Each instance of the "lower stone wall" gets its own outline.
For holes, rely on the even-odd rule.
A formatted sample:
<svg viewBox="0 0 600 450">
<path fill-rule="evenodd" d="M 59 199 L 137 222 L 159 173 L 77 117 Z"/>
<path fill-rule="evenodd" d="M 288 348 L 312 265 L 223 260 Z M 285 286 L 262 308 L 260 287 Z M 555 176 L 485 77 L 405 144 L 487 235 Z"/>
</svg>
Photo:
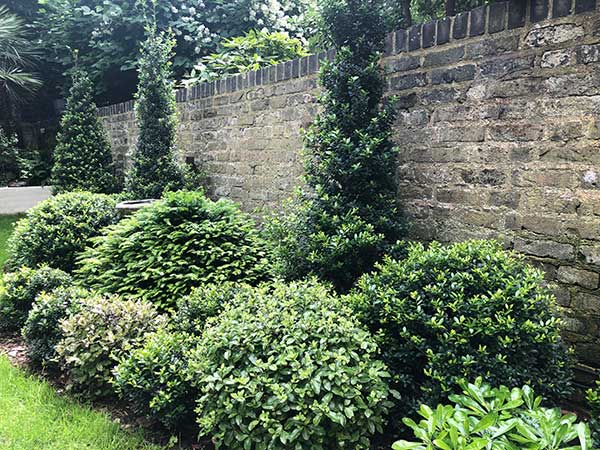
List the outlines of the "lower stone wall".
<svg viewBox="0 0 600 450">
<path fill-rule="evenodd" d="M 600 14 L 595 10 L 556 18 L 558 9 L 547 9 L 545 19 L 524 8 L 522 21 L 511 8 L 512 2 L 502 2 L 461 15 L 390 34 L 385 59 L 389 93 L 399 96 L 398 120 L 395 125 L 395 139 L 399 147 L 398 184 L 405 214 L 411 226 L 410 237 L 423 240 L 457 241 L 472 238 L 495 238 L 522 253 L 544 271 L 566 313 L 566 335 L 574 345 L 582 362 L 600 368 Z M 276 208 L 291 193 L 302 172 L 302 131 L 316 115 L 318 57 L 310 57 L 204 87 L 198 92 L 178 94 L 181 117 L 179 136 L 180 158 L 192 158 L 210 174 L 210 195 L 238 200 L 247 211 Z M 130 104 L 117 105 L 102 116 L 118 159 L 124 163 L 135 142 L 136 132 Z"/>
</svg>

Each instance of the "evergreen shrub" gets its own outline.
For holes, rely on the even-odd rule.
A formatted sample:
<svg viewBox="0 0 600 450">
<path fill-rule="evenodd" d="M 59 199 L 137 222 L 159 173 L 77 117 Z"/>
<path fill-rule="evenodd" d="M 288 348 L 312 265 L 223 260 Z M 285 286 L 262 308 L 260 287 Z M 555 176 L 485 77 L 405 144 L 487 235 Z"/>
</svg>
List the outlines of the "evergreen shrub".
<svg viewBox="0 0 600 450">
<path fill-rule="evenodd" d="M 28 358 L 32 367 L 51 372 L 57 372 L 59 368 L 55 346 L 64 338 L 61 326 L 61 322 L 80 310 L 81 301 L 91 294 L 87 291 L 73 287 L 59 287 L 50 292 L 44 292 L 37 297 L 29 314 L 22 330 L 22 334 L 26 345 Z"/>
<path fill-rule="evenodd" d="M 68 374 L 68 389 L 84 394 L 89 398 L 101 398 L 110 396 L 114 393 L 112 371 L 121 359 L 143 343 L 145 335 L 166 326 L 167 322 L 165 317 L 159 315 L 153 305 L 143 301 L 123 300 L 116 296 L 105 296 L 96 295 L 86 298 L 81 302 L 79 311 L 61 322 L 62 340 L 55 346 L 61 368 Z"/>
<path fill-rule="evenodd" d="M 161 200 L 146 207 L 107 230 L 106 234 L 94 239 L 94 245 L 84 253 L 77 275 L 84 285 L 92 289 L 107 293 L 118 293 L 130 298 L 138 298 L 150 301 L 164 310 L 173 308 L 177 300 L 190 293 L 193 288 L 204 284 L 228 281 L 243 281 L 256 284 L 267 276 L 268 265 L 264 241 L 260 238 L 251 218 L 241 212 L 232 202 L 225 200 L 211 201 L 200 192 L 181 191 L 168 194 Z"/>
<path fill-rule="evenodd" d="M 136 98 L 135 111 L 139 132 L 136 148 L 133 154 L 132 165 L 126 180 L 128 195 L 139 199 L 160 198 L 165 191 L 181 189 L 184 185 L 183 171 L 176 161 L 174 153 L 178 119 L 173 84 L 169 79 L 171 75 L 171 54 L 174 42 L 164 34 L 151 29 L 147 40 L 142 44 L 141 55 L 138 65 L 139 82 Z"/>
<path fill-rule="evenodd" d="M 72 73 L 72 85 L 67 100 L 65 112 L 62 117 L 55 150 L 51 184 L 54 192 L 59 193 L 78 190 L 100 193 L 113 193 L 119 190 L 112 159 L 112 155 L 110 145 L 103 127 L 97 115 L 97 108 L 93 99 L 93 85 L 87 74 L 82 69 L 78 68 Z"/>
<path fill-rule="evenodd" d="M 3 278 L 4 288 L 0 287 L 0 330 L 5 331 L 19 331 L 24 324 L 35 300 L 38 295 L 45 292 L 50 292 L 54 289 L 72 284 L 72 278 L 66 273 L 61 270 L 51 268 L 46 265 L 36 269 L 26 267 L 22 267 L 11 273 L 6 273 Z"/>
<path fill-rule="evenodd" d="M 0 125 L 0 186 L 6 186 L 11 181 L 18 178 L 20 170 L 17 158 L 18 156 L 18 148 L 17 150 L 18 140 L 16 134 L 7 133 Z"/>
<path fill-rule="evenodd" d="M 597 385 L 596 389 L 591 389 L 587 391 L 587 395 L 586 397 L 589 404 L 591 418 L 590 422 L 590 426 L 592 430 L 594 442 L 594 448 L 600 448 L 600 380 L 595 384 Z"/>
<path fill-rule="evenodd" d="M 232 281 L 218 284 L 209 284 L 193 289 L 191 293 L 178 301 L 169 330 L 161 330 L 149 336 L 142 347 L 133 351 L 122 360 L 115 371 L 115 386 L 121 397 L 134 406 L 139 413 L 159 422 L 170 430 L 190 429 L 194 423 L 194 406 L 198 391 L 193 385 L 193 378 L 189 369 L 190 351 L 201 342 L 201 338 L 206 323 L 210 318 L 218 316 L 226 305 L 238 295 L 251 295 L 252 287 Z"/>
<path fill-rule="evenodd" d="M 284 214 L 274 217 L 268 228 L 279 274 L 288 279 L 299 279 L 309 275 L 315 275 L 334 284 L 338 291 L 348 291 L 359 276 L 372 269 L 375 262 L 395 244 L 402 234 L 396 197 L 395 172 L 397 151 L 392 142 L 392 126 L 395 115 L 393 101 L 383 101 L 384 80 L 379 61 L 385 35 L 381 5 L 378 0 L 325 0 L 320 4 L 323 33 L 336 51 L 334 63 L 324 63 L 319 79 L 325 91 L 320 100 L 323 111 L 316 119 L 306 135 L 305 156 L 305 187 L 298 192 Z"/>
<path fill-rule="evenodd" d="M 212 437 L 218 447 L 232 448 L 307 449 L 369 449 L 369 436 L 381 429 L 389 404 L 388 375 L 384 365 L 375 359 L 377 348 L 369 334 L 361 328 L 338 298 L 333 296 L 329 289 L 313 281 L 286 284 L 280 283 L 256 288 L 251 296 L 243 295 L 229 303 L 217 320 L 209 321 L 200 345 L 192 352 L 191 374 L 199 392 L 197 410 L 200 432 Z"/>
<path fill-rule="evenodd" d="M 83 192 L 72 192 L 58 195 L 47 199 L 28 211 L 26 217 L 18 221 L 14 232 L 8 242 L 8 260 L 6 264 L 10 271 L 23 265 L 31 267 L 36 267 L 45 264 L 69 272 L 73 270 L 77 256 L 86 246 L 90 237 L 96 236 L 101 233 L 104 227 L 116 223 L 119 219 L 116 209 L 117 199 L 108 195 Z"/>
<path fill-rule="evenodd" d="M 397 407 L 406 416 L 421 403 L 436 404 L 458 390 L 461 382 L 481 377 L 493 385 L 517 386 L 527 384 L 533 387 L 547 399 L 558 400 L 569 394 L 572 376 L 570 355 L 561 338 L 554 297 L 544 285 L 542 273 L 528 265 L 519 257 L 503 250 L 500 244 L 494 241 L 471 241 L 444 247 L 435 242 L 427 248 L 420 244 L 412 244 L 405 260 L 397 261 L 388 258 L 377 266 L 377 272 L 361 277 L 349 300 L 359 318 L 374 335 L 381 349 L 381 357 L 388 366 L 393 377 L 393 386 L 402 395 Z"/>
</svg>

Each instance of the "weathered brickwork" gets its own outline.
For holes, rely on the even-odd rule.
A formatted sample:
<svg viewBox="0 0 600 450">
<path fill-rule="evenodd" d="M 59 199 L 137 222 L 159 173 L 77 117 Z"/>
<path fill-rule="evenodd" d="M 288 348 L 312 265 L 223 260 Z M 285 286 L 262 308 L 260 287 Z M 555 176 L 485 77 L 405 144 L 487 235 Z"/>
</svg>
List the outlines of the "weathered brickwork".
<svg viewBox="0 0 600 450">
<path fill-rule="evenodd" d="M 391 34 L 387 39 L 385 64 L 390 94 L 398 95 L 399 111 L 394 136 L 399 146 L 398 187 L 414 239 L 452 241 L 478 237 L 496 238 L 525 255 L 545 271 L 566 314 L 566 332 L 583 362 L 600 368 L 600 14 L 594 0 L 533 0 L 496 3 L 458 16 Z M 332 56 L 323 54 L 178 93 L 181 118 L 179 141 L 182 157 L 192 157 L 210 173 L 211 195 L 228 197 L 240 202 L 247 209 L 277 207 L 291 192 L 301 173 L 301 130 L 310 123 L 316 111 L 318 61 Z M 124 162 L 136 139 L 130 103 L 101 110 L 117 156 Z"/>
</svg>

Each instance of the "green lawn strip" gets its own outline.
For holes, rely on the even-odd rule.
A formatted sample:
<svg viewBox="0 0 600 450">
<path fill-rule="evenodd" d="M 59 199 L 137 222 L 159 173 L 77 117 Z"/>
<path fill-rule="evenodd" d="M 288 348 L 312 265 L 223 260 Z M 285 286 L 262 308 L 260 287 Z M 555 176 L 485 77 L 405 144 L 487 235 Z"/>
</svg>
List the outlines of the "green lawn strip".
<svg viewBox="0 0 600 450">
<path fill-rule="evenodd" d="M 50 385 L 32 376 L 27 376 L 20 370 L 11 365 L 5 357 L 0 356 L 0 447 L 4 450 L 46 449 L 57 450 L 81 450 L 85 449 L 102 450 L 157 450 L 164 448 L 146 442 L 140 432 L 130 433 L 123 430 L 104 413 L 100 413 L 67 398 L 59 397 Z"/>
<path fill-rule="evenodd" d="M 2 267 L 7 257 L 7 241 L 13 230 L 14 224 L 21 216 L 15 215 L 0 215 L 0 270 Z"/>
</svg>

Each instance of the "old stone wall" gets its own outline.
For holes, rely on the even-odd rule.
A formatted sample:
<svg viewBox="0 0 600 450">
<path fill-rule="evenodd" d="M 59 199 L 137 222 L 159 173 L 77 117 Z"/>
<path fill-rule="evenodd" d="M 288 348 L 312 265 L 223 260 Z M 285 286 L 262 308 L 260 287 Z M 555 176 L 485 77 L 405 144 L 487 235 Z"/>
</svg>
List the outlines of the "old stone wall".
<svg viewBox="0 0 600 450">
<path fill-rule="evenodd" d="M 535 0 L 496 3 L 473 11 L 390 34 L 384 59 L 390 93 L 400 97 L 395 139 L 399 147 L 398 186 L 413 239 L 454 241 L 477 237 L 496 238 L 525 255 L 545 271 L 566 314 L 566 332 L 583 362 L 600 368 L 600 14 L 594 0 Z M 289 195 L 301 172 L 301 131 L 315 117 L 318 61 L 332 55 L 321 54 L 178 93 L 181 122 L 179 137 L 182 158 L 193 158 L 204 166 L 210 175 L 211 195 L 233 198 L 247 209 L 276 207 Z M 100 110 L 118 158 L 123 162 L 136 141 L 131 102 Z"/>
</svg>

